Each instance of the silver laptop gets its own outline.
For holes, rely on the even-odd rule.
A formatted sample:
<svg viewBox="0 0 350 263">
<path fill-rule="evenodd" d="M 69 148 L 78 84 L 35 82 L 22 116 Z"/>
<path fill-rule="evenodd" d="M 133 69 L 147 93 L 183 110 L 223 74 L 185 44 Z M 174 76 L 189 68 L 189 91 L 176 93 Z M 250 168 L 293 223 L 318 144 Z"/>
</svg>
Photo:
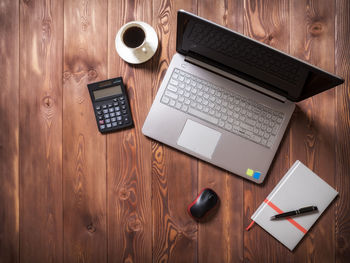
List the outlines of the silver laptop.
<svg viewBox="0 0 350 263">
<path fill-rule="evenodd" d="M 174 55 L 142 129 L 143 134 L 256 183 L 262 183 L 269 169 L 297 102 L 343 83 L 342 79 L 275 49 L 185 11 L 179 10 L 177 20 L 177 41 L 176 46 L 177 54 Z"/>
</svg>

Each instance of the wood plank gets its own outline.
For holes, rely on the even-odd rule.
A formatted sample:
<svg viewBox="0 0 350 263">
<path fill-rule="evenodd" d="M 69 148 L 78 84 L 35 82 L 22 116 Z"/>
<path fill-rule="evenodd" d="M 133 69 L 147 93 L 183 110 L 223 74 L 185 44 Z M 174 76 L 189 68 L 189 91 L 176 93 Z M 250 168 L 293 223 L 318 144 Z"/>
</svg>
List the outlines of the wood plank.
<svg viewBox="0 0 350 263">
<path fill-rule="evenodd" d="M 20 154 L 20 262 L 63 262 L 62 210 L 62 79 L 63 15 L 63 1 L 43 1 L 39 2 L 27 1 L 20 1 L 20 51 L 19 55 L 20 71 L 19 81 L 20 85 L 20 109 L 19 124 L 20 134 L 19 138 Z"/>
<path fill-rule="evenodd" d="M 221 199 L 219 208 L 215 216 L 203 224 L 199 224 L 198 241 L 198 262 L 213 262 L 213 258 L 217 262 L 238 262 L 243 261 L 243 215 L 242 211 L 243 203 L 243 180 L 242 178 L 222 170 L 204 162 L 200 161 L 198 167 L 198 191 L 204 188 L 208 187 L 214 190 Z M 243 33 L 243 1 L 222 1 L 213 8 L 211 0 L 198 2 L 198 15 L 224 26 Z"/>
<path fill-rule="evenodd" d="M 107 237 L 106 194 L 107 190 L 106 183 L 106 136 L 99 133 L 87 87 L 87 83 L 95 82 L 107 78 L 107 2 L 99 1 L 64 1 L 64 75 L 63 117 L 64 121 L 63 132 L 63 139 L 64 177 L 63 183 L 64 227 L 64 262 L 107 262 Z"/>
<path fill-rule="evenodd" d="M 335 151 L 334 147 L 335 137 L 335 101 L 334 90 L 330 90 L 299 103 L 295 116 L 295 125 L 292 127 L 291 150 L 290 156 L 293 161 L 298 159 L 302 162 L 332 186 L 335 186 L 334 176 L 335 174 Z M 334 6 L 327 1 L 306 1 L 295 1 L 291 2 L 291 53 L 296 56 L 320 67 L 330 72 L 334 72 Z M 305 260 L 306 254 L 309 261 L 324 262 L 333 262 L 335 257 L 334 244 L 334 229 L 335 225 L 334 218 L 334 205 L 331 205 L 325 212 L 314 227 L 307 234 L 295 251 L 295 260 L 300 261 Z"/>
<path fill-rule="evenodd" d="M 15 2 L 8 0 L 1 2 L 0 15 L 0 34 L 1 38 L 0 45 L 0 55 L 1 59 L 0 70 L 0 82 L 2 86 L 0 94 L 0 121 L 1 125 L 0 140 L 0 212 L 1 217 L 0 234 L 0 261 L 4 263 L 9 262 L 19 262 L 19 170 L 19 140 L 18 136 L 19 132 L 19 1 Z"/>
<path fill-rule="evenodd" d="M 285 52 L 289 52 L 289 29 L 290 13 L 288 1 L 272 1 L 245 1 L 244 8 L 245 6 L 244 33 L 248 36 L 265 43 Z M 244 182 L 244 226 L 248 226 L 250 222 L 250 217 L 271 191 L 282 177 L 288 169 L 290 164 L 289 155 L 290 148 L 289 144 L 291 131 L 287 130 L 281 143 L 263 184 L 257 185 L 247 181 Z M 244 258 L 252 262 L 288 262 L 290 253 L 286 248 L 261 228 L 256 225 L 252 230 L 244 233 Z"/>
<path fill-rule="evenodd" d="M 153 221 L 153 261 L 158 262 L 193 262 L 197 261 L 197 226 L 187 213 L 186 209 L 188 204 L 193 200 L 197 193 L 197 161 L 190 157 L 159 143 L 152 142 L 152 201 L 153 213 L 152 217 Z M 160 41 L 159 53 L 154 60 L 153 68 L 155 72 L 152 82 L 151 91 L 154 97 L 157 90 L 160 85 L 172 57 L 175 53 L 176 41 L 176 33 L 177 9 L 183 9 L 196 13 L 197 1 L 177 1 L 153 0 L 153 23 Z"/>
<path fill-rule="evenodd" d="M 108 135 L 107 140 L 108 220 L 108 262 L 152 262 L 152 218 L 151 185 L 152 181 L 151 174 L 151 160 L 152 156 L 151 143 L 140 131 L 152 102 L 152 60 L 137 66 L 128 64 L 120 58 L 115 49 L 115 37 L 119 29 L 124 23 L 136 20 L 145 22 L 152 25 L 152 5 L 146 1 L 132 3 L 128 1 L 109 1 L 108 12 L 108 41 L 109 45 L 108 52 L 108 77 L 122 76 L 128 91 L 134 123 L 134 128 Z"/>
<path fill-rule="evenodd" d="M 336 49 L 335 55 L 336 73 L 345 79 L 345 84 L 336 89 L 336 134 L 335 138 L 336 152 L 336 174 L 335 178 L 336 188 L 339 193 L 339 197 L 336 202 L 335 233 L 335 240 L 336 262 L 347 262 L 350 257 L 350 212 L 349 205 L 350 195 L 349 191 L 350 187 L 350 179 L 349 175 L 350 167 L 350 121 L 350 89 L 349 85 L 350 81 L 350 54 L 348 49 L 350 32 L 350 22 L 349 18 L 350 10 L 350 2 L 344 0 L 336 1 L 336 19 L 335 23 L 336 27 L 335 49 Z"/>
<path fill-rule="evenodd" d="M 0 80 L 3 84 L 0 94 L 0 219 L 0 262 L 56 262 L 69 261 L 149 262 L 153 261 L 206 262 L 346 262 L 350 256 L 349 209 L 349 175 L 350 117 L 349 58 L 348 45 L 350 4 L 345 0 L 330 1 L 244 1 L 243 5 L 237 1 L 220 1 L 213 4 L 207 0 L 196 2 L 156 0 L 152 1 L 65 1 L 63 11 L 63 1 L 16 1 L 2 0 L 0 4 L 0 54 L 2 59 Z M 140 131 L 151 104 L 175 50 L 176 13 L 179 8 L 191 11 L 297 56 L 345 78 L 346 84 L 299 104 L 264 184 L 259 186 L 224 172 L 168 147 L 145 138 Z M 336 200 L 292 253 L 260 228 L 255 226 L 250 232 L 243 232 L 243 227 L 250 223 L 249 217 L 297 158 L 301 160 L 340 192 Z M 98 133 L 85 83 L 122 75 L 128 87 L 135 124 L 135 128 L 104 136 Z M 153 60 L 137 67 L 123 62 L 115 52 L 114 39 L 116 32 L 123 23 L 134 19 L 146 21 L 156 28 L 161 45 Z M 211 221 L 198 225 L 187 216 L 186 206 L 204 186 L 209 186 L 218 192 L 223 201 L 217 215 Z"/>
</svg>

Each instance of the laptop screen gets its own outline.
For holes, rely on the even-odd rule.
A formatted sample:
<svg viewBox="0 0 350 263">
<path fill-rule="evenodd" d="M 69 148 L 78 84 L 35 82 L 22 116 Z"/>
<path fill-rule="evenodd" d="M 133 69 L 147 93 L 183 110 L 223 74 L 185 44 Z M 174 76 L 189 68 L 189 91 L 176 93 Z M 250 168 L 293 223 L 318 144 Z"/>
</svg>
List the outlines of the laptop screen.
<svg viewBox="0 0 350 263">
<path fill-rule="evenodd" d="M 187 56 L 190 56 L 216 67 L 238 76 L 272 91 L 287 98 L 292 101 L 298 101 L 302 100 L 343 83 L 342 79 L 273 48 L 228 29 L 184 11 L 180 10 L 178 14 L 177 37 L 177 52 Z"/>
</svg>

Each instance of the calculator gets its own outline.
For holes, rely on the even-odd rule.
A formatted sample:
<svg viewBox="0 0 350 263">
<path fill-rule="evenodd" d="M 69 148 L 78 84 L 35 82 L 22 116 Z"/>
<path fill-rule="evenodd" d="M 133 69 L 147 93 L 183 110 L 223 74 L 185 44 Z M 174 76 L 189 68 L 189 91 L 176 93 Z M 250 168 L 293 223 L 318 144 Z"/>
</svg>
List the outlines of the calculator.
<svg viewBox="0 0 350 263">
<path fill-rule="evenodd" d="M 86 85 L 88 87 L 93 106 L 98 128 L 101 133 L 106 133 L 134 126 L 133 125 L 132 116 L 126 91 L 121 77 L 115 78 Z"/>
</svg>

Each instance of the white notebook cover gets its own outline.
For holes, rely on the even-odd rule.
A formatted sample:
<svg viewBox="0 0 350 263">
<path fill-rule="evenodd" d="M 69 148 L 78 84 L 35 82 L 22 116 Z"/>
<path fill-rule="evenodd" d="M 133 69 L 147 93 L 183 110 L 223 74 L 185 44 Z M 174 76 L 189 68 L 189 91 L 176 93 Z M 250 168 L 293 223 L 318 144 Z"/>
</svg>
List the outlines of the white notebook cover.
<svg viewBox="0 0 350 263">
<path fill-rule="evenodd" d="M 274 237 L 291 250 L 293 250 L 298 243 L 336 196 L 338 192 L 330 186 L 323 180 L 298 160 L 293 165 L 268 196 L 251 217 L 251 219 L 257 223 Z M 308 206 L 317 206 L 318 212 L 285 219 L 271 220 L 271 216 L 284 212 L 296 210 Z"/>
</svg>

